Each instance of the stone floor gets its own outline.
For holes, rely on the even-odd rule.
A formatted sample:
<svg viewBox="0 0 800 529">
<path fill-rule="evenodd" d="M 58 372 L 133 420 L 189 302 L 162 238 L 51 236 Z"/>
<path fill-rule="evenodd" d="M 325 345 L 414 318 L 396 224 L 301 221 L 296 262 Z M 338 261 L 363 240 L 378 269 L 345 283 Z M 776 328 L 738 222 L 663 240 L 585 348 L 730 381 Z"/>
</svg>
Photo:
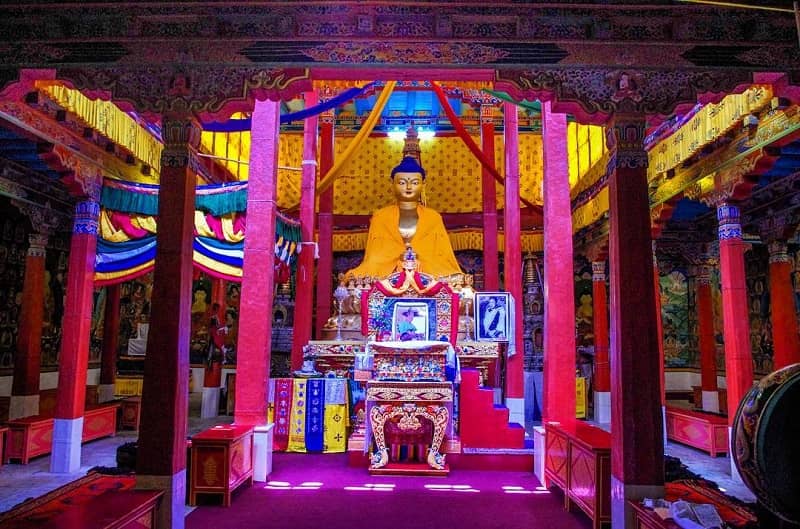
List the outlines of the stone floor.
<svg viewBox="0 0 800 529">
<path fill-rule="evenodd" d="M 138 435 L 134 432 L 120 432 L 115 437 L 98 440 L 84 445 L 82 452 L 82 464 L 80 470 L 73 474 L 54 474 L 49 472 L 50 456 L 42 456 L 33 460 L 27 465 L 11 464 L 0 466 L 0 512 L 4 512 L 28 498 L 37 497 L 84 475 L 91 468 L 97 466 L 116 467 L 116 450 L 119 445 L 135 440 Z M 756 501 L 752 494 L 742 483 L 732 480 L 730 474 L 730 460 L 726 457 L 712 458 L 702 451 L 669 442 L 666 449 L 667 454 L 678 458 L 694 472 L 718 484 L 724 492 L 747 502 Z M 196 418 L 199 414 L 199 399 L 193 397 L 190 401 L 190 412 L 194 417 L 189 420 L 189 435 L 194 434 L 216 424 L 230 422 L 232 418 L 223 416 L 215 419 L 203 420 Z"/>
</svg>

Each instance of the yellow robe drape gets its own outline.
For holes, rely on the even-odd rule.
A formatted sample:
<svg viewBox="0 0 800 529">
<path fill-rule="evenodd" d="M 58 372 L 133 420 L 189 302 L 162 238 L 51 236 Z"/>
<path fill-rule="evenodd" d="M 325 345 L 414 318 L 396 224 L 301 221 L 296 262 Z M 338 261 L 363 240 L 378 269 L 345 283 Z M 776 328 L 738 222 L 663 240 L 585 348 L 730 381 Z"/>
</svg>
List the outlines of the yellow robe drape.
<svg viewBox="0 0 800 529">
<path fill-rule="evenodd" d="M 401 270 L 401 262 L 406 248 L 399 231 L 399 206 L 390 205 L 375 212 L 371 219 L 363 262 L 357 267 L 348 272 L 346 276 L 366 276 L 384 278 L 396 271 Z M 418 219 L 416 232 L 410 241 L 418 263 L 418 271 L 436 277 L 445 276 L 462 272 L 453 252 L 449 238 L 439 213 L 422 205 L 417 206 Z"/>
</svg>

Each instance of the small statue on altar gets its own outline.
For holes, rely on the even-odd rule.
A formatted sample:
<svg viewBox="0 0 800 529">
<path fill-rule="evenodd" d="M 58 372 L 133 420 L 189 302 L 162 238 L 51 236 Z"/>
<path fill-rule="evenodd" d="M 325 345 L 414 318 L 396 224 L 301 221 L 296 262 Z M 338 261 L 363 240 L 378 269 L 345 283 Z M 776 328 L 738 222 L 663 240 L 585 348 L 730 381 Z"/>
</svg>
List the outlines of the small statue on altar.
<svg viewBox="0 0 800 529">
<path fill-rule="evenodd" d="M 346 278 L 370 276 L 384 278 L 395 272 L 402 270 L 402 259 L 410 245 L 416 254 L 418 271 L 438 278 L 462 273 L 454 253 L 440 214 L 422 204 L 422 196 L 425 179 L 425 171 L 415 157 L 407 156 L 390 172 L 397 203 L 383 208 L 372 215 L 363 262 L 346 273 Z"/>
</svg>

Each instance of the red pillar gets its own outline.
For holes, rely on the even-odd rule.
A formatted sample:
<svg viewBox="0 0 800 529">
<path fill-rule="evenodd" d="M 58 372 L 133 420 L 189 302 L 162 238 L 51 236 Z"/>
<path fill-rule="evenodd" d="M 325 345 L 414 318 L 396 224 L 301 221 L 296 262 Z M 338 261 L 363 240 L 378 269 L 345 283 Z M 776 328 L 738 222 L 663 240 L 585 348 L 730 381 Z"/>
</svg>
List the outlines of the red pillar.
<svg viewBox="0 0 800 529">
<path fill-rule="evenodd" d="M 248 200 L 247 208 L 248 220 L 248 234 L 245 241 L 239 327 L 248 331 L 239 334 L 235 404 L 235 420 L 237 424 L 254 425 L 257 431 L 254 441 L 254 480 L 264 482 L 270 470 L 271 446 L 271 430 L 264 427 L 267 423 L 267 387 L 269 375 L 272 324 L 271 317 L 264 317 L 271 314 L 274 295 L 274 258 L 276 211 L 276 186 L 278 165 L 280 101 L 256 101 L 252 118 Z"/>
<path fill-rule="evenodd" d="M 75 206 L 74 222 L 69 254 L 65 309 L 62 324 L 62 339 L 59 361 L 58 384 L 50 471 L 56 473 L 72 473 L 80 469 L 81 444 L 93 302 L 94 272 L 98 227 L 99 205 L 95 199 L 84 199 Z"/>
<path fill-rule="evenodd" d="M 44 288 L 47 235 L 31 233 L 29 237 L 29 245 L 25 265 L 21 311 L 13 373 L 12 392 L 9 408 L 9 420 L 35 415 L 39 412 L 40 373 L 41 357 L 41 340 L 44 305 Z"/>
<path fill-rule="evenodd" d="M 566 115 L 552 113 L 550 102 L 543 103 L 543 147 L 544 169 L 543 195 L 544 199 L 544 291 L 544 407 L 543 418 L 547 421 L 563 421 L 574 420 L 576 408 L 575 374 L 576 370 L 575 317 L 572 228 L 569 187 Z"/>
<path fill-rule="evenodd" d="M 300 225 L 302 242 L 297 269 L 297 287 L 295 303 L 295 313 L 290 364 L 292 370 L 300 370 L 303 362 L 303 348 L 312 338 L 312 320 L 314 297 L 314 272 L 315 248 L 313 244 L 316 200 L 317 166 L 317 144 L 318 122 L 317 116 L 311 116 L 304 121 L 304 132 L 300 210 Z M 313 90 L 304 94 L 306 109 L 317 104 L 317 94 Z"/>
<path fill-rule="evenodd" d="M 212 289 L 211 294 L 211 305 L 215 304 L 219 304 L 220 309 L 218 314 L 216 314 L 220 322 L 224 322 L 224 312 L 227 304 L 226 300 L 227 294 L 224 280 L 220 278 L 211 278 L 211 285 Z"/>
<path fill-rule="evenodd" d="M 606 274 L 606 260 L 592 262 L 593 278 L 593 319 L 594 349 L 594 418 L 596 422 L 603 424 L 610 423 L 610 379 L 608 319 Z"/>
<path fill-rule="evenodd" d="M 769 277 L 772 329 L 774 349 L 773 369 L 777 370 L 791 364 L 800 362 L 800 337 L 798 333 L 798 328 L 793 288 L 791 282 L 792 264 L 791 259 L 787 252 L 787 247 L 785 241 L 774 241 L 769 243 Z"/>
<path fill-rule="evenodd" d="M 753 369 L 750 342 L 750 327 L 748 311 L 748 301 L 745 278 L 744 253 L 747 245 L 742 241 L 739 207 L 723 202 L 717 208 L 717 216 L 719 223 L 720 268 L 723 316 L 723 332 L 725 351 L 728 423 L 732 427 L 735 413 L 742 399 L 753 384 Z"/>
<path fill-rule="evenodd" d="M 514 310 L 514 337 L 517 351 L 510 351 L 506 364 L 506 404 L 510 411 L 510 422 L 524 424 L 523 324 L 522 260 L 521 245 L 519 156 L 518 118 L 517 107 L 510 103 L 504 103 L 504 122 L 506 181 L 505 187 L 504 252 L 504 267 L 505 289 L 513 296 Z"/>
<path fill-rule="evenodd" d="M 162 118 L 162 135 L 165 146 L 161 158 L 157 243 L 157 257 L 155 263 L 150 328 L 144 365 L 140 432 L 137 457 L 137 487 L 144 489 L 163 489 L 165 493 L 159 515 L 159 526 L 178 528 L 184 527 L 186 444 L 188 405 L 189 349 L 190 341 L 193 265 L 192 258 L 196 177 L 190 166 L 190 158 L 200 139 L 200 129 L 191 116 L 184 114 L 164 114 Z"/>
<path fill-rule="evenodd" d="M 612 473 L 611 494 L 612 528 L 632 527 L 631 513 L 626 500 L 646 497 L 662 497 L 664 478 L 662 407 L 660 402 L 659 353 L 657 341 L 657 310 L 653 269 L 647 173 L 647 154 L 643 146 L 645 131 L 644 116 L 618 117 L 609 144 L 617 143 L 615 169 L 609 179 L 610 222 L 609 245 L 611 300 L 610 308 L 611 320 L 610 344 L 611 388 Z"/>
<path fill-rule="evenodd" d="M 494 176 L 484 167 L 482 171 L 483 241 L 484 276 L 484 291 L 497 291 L 499 287 L 499 254 L 497 238 L 498 228 L 498 221 L 496 195 L 496 185 Z M 494 125 L 494 106 L 489 104 L 482 104 L 480 108 L 482 150 L 487 159 L 494 162 L 495 158 Z"/>
<path fill-rule="evenodd" d="M 114 399 L 115 389 L 116 367 L 119 339 L 120 315 L 120 284 L 106 286 L 106 302 L 104 314 L 102 351 L 101 356 L 101 365 L 99 387 L 99 402 L 106 402 Z"/>
<path fill-rule="evenodd" d="M 711 270 L 709 264 L 702 264 L 697 267 L 696 279 L 697 283 L 697 312 L 700 356 L 702 403 L 702 410 L 717 413 L 719 412 L 719 402 L 717 380 L 716 357 L 716 346 L 714 332 L 714 321 L 711 286 Z"/>
<path fill-rule="evenodd" d="M 319 195 L 318 229 L 318 240 L 319 256 L 316 286 L 317 291 L 316 300 L 316 338 L 321 340 L 323 327 L 332 313 L 332 297 L 333 289 L 332 285 L 333 267 L 333 194 L 335 183 Z M 322 113 L 320 123 L 320 177 L 326 174 L 334 164 L 334 133 L 335 115 L 333 110 Z"/>
</svg>

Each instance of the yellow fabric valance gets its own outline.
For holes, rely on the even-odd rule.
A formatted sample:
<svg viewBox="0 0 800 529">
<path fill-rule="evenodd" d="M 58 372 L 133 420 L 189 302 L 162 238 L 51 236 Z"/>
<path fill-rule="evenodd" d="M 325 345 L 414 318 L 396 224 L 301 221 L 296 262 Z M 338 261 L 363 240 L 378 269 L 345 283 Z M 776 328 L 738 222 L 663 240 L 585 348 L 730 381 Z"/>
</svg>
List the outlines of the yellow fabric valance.
<svg viewBox="0 0 800 529">
<path fill-rule="evenodd" d="M 78 91 L 52 81 L 37 81 L 35 86 L 62 107 L 77 116 L 89 126 L 99 132 L 110 140 L 126 148 L 138 159 L 150 166 L 156 173 L 160 170 L 161 156 L 163 146 L 150 132 L 140 125 L 130 116 L 117 107 L 112 101 L 91 100 Z"/>
<path fill-rule="evenodd" d="M 649 157 L 648 177 L 652 178 L 658 174 L 670 170 L 688 159 L 709 143 L 715 140 L 739 123 L 746 115 L 760 111 L 772 99 L 772 89 L 768 86 L 753 86 L 742 93 L 728 95 L 720 103 L 706 105 L 686 123 L 670 136 L 661 141 L 650 150 Z"/>
<path fill-rule="evenodd" d="M 581 206 L 575 209 L 572 214 L 572 228 L 574 233 L 581 229 L 590 225 L 602 217 L 609 209 L 609 194 L 608 187 L 604 186 L 593 198 Z"/>
</svg>

